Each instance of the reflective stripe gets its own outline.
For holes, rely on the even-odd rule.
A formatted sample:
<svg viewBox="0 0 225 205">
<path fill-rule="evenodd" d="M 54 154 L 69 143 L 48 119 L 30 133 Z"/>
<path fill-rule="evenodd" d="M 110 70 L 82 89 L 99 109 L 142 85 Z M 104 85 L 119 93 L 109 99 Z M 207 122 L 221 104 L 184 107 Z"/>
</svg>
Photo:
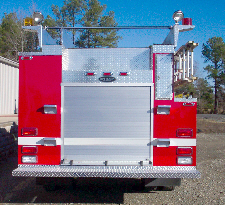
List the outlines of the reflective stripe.
<svg viewBox="0 0 225 205">
<path fill-rule="evenodd" d="M 106 139 L 100 138 L 64 138 L 64 145 L 107 145 L 118 145 L 116 146 L 123 145 L 134 145 L 138 146 L 142 145 L 145 146 L 149 146 L 150 144 L 149 142 L 150 140 L 146 138 L 137 138 L 139 139 L 131 138 L 124 139 L 116 138 L 104 138 Z"/>
<path fill-rule="evenodd" d="M 196 146 L 196 138 L 192 139 L 194 138 L 165 138 L 166 140 L 170 140 L 169 146 Z M 157 146 L 158 139 L 154 139 L 151 143 L 153 146 Z M 160 139 L 162 140 L 161 137 Z"/>
<path fill-rule="evenodd" d="M 146 139 L 138 139 L 130 138 L 122 140 L 118 138 L 112 138 L 108 139 L 96 138 L 92 139 L 88 138 L 67 138 L 65 139 L 64 140 L 64 145 L 92 145 L 97 144 L 101 145 L 106 144 L 111 144 L 109 145 L 116 144 L 114 145 L 134 144 L 139 145 L 144 144 L 149 147 L 149 141 Z M 39 137 L 18 137 L 18 145 L 44 145 L 44 139 L 48 139 L 49 138 Z M 189 139 L 172 138 L 168 138 L 166 139 L 170 139 L 170 146 L 196 146 L 196 139 L 192 139 L 188 138 Z M 56 140 L 56 145 L 61 145 L 61 138 L 50 138 Z M 158 145 L 157 144 L 158 139 L 155 139 L 150 143 L 154 146 Z"/>
<path fill-rule="evenodd" d="M 45 137 L 18 137 L 18 145 L 44 145 L 44 139 L 51 139 L 48 137 L 49 138 Z M 56 145 L 61 145 L 61 138 L 51 138 L 52 140 L 56 140 Z"/>
</svg>

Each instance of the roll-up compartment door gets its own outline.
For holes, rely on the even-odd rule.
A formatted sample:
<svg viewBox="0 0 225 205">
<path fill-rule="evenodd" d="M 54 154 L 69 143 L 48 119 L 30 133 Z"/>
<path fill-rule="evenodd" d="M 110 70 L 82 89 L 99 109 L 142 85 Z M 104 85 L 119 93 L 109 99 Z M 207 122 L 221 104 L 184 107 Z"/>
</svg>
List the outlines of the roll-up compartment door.
<svg viewBox="0 0 225 205">
<path fill-rule="evenodd" d="M 102 164 L 106 163 L 117 164 L 134 164 L 142 161 L 148 164 L 150 157 L 150 118 L 151 112 L 150 103 L 150 86 L 132 86 L 68 86 L 64 86 L 63 93 L 63 123 L 62 127 L 63 141 L 64 146 L 62 150 L 62 159 L 66 162 L 71 161 L 75 164 Z"/>
</svg>

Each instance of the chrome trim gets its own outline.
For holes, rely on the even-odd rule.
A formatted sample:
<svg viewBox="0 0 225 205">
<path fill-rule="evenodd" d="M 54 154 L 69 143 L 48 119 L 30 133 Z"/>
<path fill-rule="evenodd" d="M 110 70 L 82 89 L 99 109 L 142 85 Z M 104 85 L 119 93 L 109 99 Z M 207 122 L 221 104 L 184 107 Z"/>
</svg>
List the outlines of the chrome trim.
<svg viewBox="0 0 225 205">
<path fill-rule="evenodd" d="M 44 105 L 44 113 L 47 114 L 57 114 L 57 105 Z"/>
<path fill-rule="evenodd" d="M 170 145 L 170 139 L 158 139 L 157 142 L 157 147 L 169 147 Z"/>
<path fill-rule="evenodd" d="M 157 114 L 165 115 L 169 115 L 170 113 L 171 105 L 158 105 L 157 108 Z"/>
</svg>

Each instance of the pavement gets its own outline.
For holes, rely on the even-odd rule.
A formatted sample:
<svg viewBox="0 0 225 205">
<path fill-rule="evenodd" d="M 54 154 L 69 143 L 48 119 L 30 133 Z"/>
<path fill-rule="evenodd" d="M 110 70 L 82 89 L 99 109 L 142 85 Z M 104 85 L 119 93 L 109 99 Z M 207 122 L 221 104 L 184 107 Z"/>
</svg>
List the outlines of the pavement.
<svg viewBox="0 0 225 205">
<path fill-rule="evenodd" d="M 8 132 L 13 124 L 14 123 L 16 123 L 18 126 L 18 115 L 16 114 L 14 115 L 0 115 L 0 128 L 5 128 Z"/>
</svg>

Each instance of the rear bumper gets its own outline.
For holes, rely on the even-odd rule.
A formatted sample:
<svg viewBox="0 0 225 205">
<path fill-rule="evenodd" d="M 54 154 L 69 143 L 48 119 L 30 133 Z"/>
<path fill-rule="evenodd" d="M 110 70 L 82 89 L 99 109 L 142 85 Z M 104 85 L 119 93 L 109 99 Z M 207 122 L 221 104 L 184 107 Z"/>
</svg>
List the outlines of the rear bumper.
<svg viewBox="0 0 225 205">
<path fill-rule="evenodd" d="M 188 166 L 183 167 L 179 166 L 159 166 L 155 167 L 151 166 L 63 166 L 57 165 L 59 166 L 33 165 L 19 165 L 19 167 L 12 172 L 12 176 L 36 177 L 92 177 L 115 178 L 200 178 L 201 175 L 199 171 L 196 170 L 196 167 Z"/>
</svg>

